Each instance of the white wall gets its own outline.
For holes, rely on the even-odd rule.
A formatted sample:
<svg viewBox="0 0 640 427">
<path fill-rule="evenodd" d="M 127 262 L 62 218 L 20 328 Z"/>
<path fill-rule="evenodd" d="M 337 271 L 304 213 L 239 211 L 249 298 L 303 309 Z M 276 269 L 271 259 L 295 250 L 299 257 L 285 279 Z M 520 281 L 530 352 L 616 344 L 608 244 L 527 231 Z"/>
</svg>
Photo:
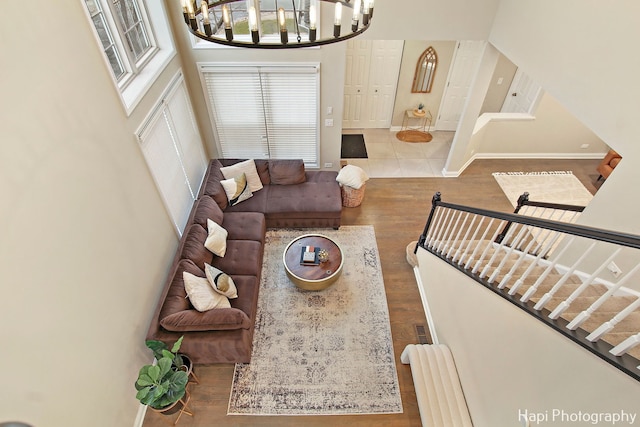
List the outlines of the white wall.
<svg viewBox="0 0 640 427">
<path fill-rule="evenodd" d="M 640 15 L 640 3 L 630 0 L 610 2 L 571 0 L 560 2 L 549 0 L 534 1 L 501 0 L 489 39 L 496 47 L 522 69 L 607 144 L 623 155 L 623 160 L 597 194 L 580 219 L 581 223 L 640 234 L 640 224 L 636 219 L 640 210 L 640 201 L 628 191 L 640 181 L 640 145 L 637 141 L 640 130 L 639 112 L 640 86 L 637 82 L 637 71 L 640 67 L 640 57 L 636 54 L 640 31 L 636 18 Z"/>
<path fill-rule="evenodd" d="M 132 132 L 146 113 L 138 111 L 127 118 L 97 44 L 80 0 L 57 2 L 37 0 L 28 4 L 36 13 L 28 13 L 21 2 L 4 2 L 0 19 L 0 49 L 3 58 L 0 70 L 0 127 L 3 133 L 0 149 L 0 262 L 2 298 L 0 302 L 2 385 L 0 422 L 20 420 L 39 427 L 131 426 L 139 406 L 133 384 L 140 366 L 153 360 L 143 341 L 176 243 L 177 238 Z M 180 67 L 175 59 L 138 108 L 147 109 L 161 92 L 162 86 Z"/>
<path fill-rule="evenodd" d="M 515 158 L 519 157 L 544 158 L 558 158 L 562 157 L 577 158 L 603 158 L 609 147 L 589 129 L 581 123 L 546 92 L 542 97 L 533 117 L 529 116 L 521 119 L 513 118 L 503 118 L 504 114 L 487 114 L 480 117 L 479 122 L 487 117 L 487 122 L 482 133 L 474 133 L 469 145 L 477 158 L 497 158 L 502 157 Z M 582 144 L 589 144 L 588 148 L 582 149 Z"/>
<path fill-rule="evenodd" d="M 433 318 L 439 342 L 451 348 L 474 427 L 519 426 L 518 411 L 542 412 L 549 411 L 550 417 L 554 408 L 568 412 L 618 412 L 622 410 L 640 416 L 637 403 L 640 396 L 640 383 L 626 375 L 510 303 L 421 248 L 417 254 L 420 267 L 420 276 Z M 591 425 L 588 423 L 564 423 L 550 419 L 541 425 Z"/>
</svg>

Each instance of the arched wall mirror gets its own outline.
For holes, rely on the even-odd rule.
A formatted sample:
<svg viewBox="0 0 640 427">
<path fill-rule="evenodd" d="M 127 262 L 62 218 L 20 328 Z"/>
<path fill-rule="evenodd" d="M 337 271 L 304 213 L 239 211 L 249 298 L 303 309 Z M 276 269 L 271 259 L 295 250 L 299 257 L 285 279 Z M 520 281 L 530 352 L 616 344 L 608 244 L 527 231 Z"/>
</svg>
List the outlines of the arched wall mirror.
<svg viewBox="0 0 640 427">
<path fill-rule="evenodd" d="M 417 63 L 412 89 L 412 93 L 430 93 L 432 88 L 434 76 L 437 65 L 437 54 L 431 45 L 421 55 Z"/>
</svg>

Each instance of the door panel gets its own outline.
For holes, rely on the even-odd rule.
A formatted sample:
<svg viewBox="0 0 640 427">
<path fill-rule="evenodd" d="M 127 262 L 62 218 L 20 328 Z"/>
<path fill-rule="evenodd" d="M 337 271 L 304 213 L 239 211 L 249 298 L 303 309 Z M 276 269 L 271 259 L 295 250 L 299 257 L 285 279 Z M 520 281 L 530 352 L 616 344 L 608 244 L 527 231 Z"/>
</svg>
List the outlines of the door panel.
<svg viewBox="0 0 640 427">
<path fill-rule="evenodd" d="M 477 70 L 486 42 L 484 41 L 461 41 L 456 49 L 449 74 L 447 85 L 441 103 L 438 116 L 435 127 L 436 130 L 455 131 L 457 127 L 464 108 L 469 89 Z"/>
<path fill-rule="evenodd" d="M 390 127 L 404 42 L 399 40 L 391 41 L 370 41 L 348 42 L 347 51 L 347 63 L 345 80 L 343 128 L 381 128 Z"/>
<path fill-rule="evenodd" d="M 523 113 L 532 114 L 539 99 L 543 92 L 541 86 L 534 81 L 527 75 L 518 69 L 515 75 L 501 110 L 501 112 L 508 113 Z"/>
</svg>

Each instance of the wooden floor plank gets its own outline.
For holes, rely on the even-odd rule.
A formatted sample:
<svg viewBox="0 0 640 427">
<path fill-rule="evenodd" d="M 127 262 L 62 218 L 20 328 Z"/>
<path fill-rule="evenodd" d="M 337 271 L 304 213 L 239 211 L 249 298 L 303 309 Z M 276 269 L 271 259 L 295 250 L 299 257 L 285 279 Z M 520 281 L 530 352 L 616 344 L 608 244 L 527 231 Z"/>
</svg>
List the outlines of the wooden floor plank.
<svg viewBox="0 0 640 427">
<path fill-rule="evenodd" d="M 571 170 L 594 195 L 598 188 L 596 167 L 600 160 L 563 160 L 501 159 L 497 160 L 475 160 L 459 178 L 379 178 L 368 181 L 363 204 L 355 208 L 344 208 L 342 220 L 343 225 L 374 225 L 388 301 L 393 342 L 404 413 L 391 415 L 317 416 L 226 416 L 227 408 L 234 368 L 232 364 L 196 366 L 196 372 L 202 384 L 192 387 L 191 407 L 195 413 L 195 417 L 183 416 L 178 425 L 184 427 L 235 426 L 325 426 L 342 425 L 375 427 L 380 426 L 420 426 L 420 420 L 409 366 L 400 364 L 400 354 L 406 345 L 418 342 L 414 324 L 427 324 L 412 269 L 406 260 L 405 247 L 411 242 L 417 240 L 423 229 L 431 204 L 431 199 L 436 191 L 440 191 L 444 201 L 511 213 L 513 208 L 493 177 L 491 172 Z M 165 427 L 174 418 L 148 411 L 143 427 Z"/>
</svg>

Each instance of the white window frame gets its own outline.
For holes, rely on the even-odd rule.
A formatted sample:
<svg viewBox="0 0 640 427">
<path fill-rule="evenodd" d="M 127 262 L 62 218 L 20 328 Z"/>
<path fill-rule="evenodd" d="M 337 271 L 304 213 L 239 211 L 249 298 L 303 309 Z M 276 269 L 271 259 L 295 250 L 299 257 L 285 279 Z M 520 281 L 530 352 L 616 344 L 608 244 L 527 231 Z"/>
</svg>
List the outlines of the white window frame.
<svg viewBox="0 0 640 427">
<path fill-rule="evenodd" d="M 267 72 L 270 70 L 275 70 L 279 72 L 285 72 L 289 70 L 297 71 L 306 74 L 315 74 L 315 104 L 313 104 L 315 109 L 315 136 L 313 151 L 313 160 L 308 162 L 305 158 L 305 166 L 309 168 L 319 168 L 320 158 L 320 64 L 316 62 L 290 63 L 207 63 L 197 63 L 211 125 L 216 139 L 216 146 L 219 153 L 224 153 L 224 151 L 217 132 L 216 120 L 217 113 L 215 107 L 210 98 L 210 92 L 205 74 L 212 72 L 224 72 L 228 70 L 229 74 L 235 71 L 241 72 L 243 69 L 252 70 L 262 70 Z M 269 153 L 259 153 L 255 151 L 253 158 L 269 158 Z M 264 145 L 267 146 L 271 144 L 265 135 L 262 139 Z M 253 146 L 260 144 L 259 141 L 250 141 Z M 292 158 L 300 158 L 296 153 Z M 265 107 L 257 105 L 258 110 Z M 254 138 L 261 137 L 255 133 Z M 247 106 L 248 111 L 252 106 Z M 265 127 L 270 126 L 265 123 Z M 283 146 L 277 144 L 273 146 Z"/>
<path fill-rule="evenodd" d="M 199 193 L 207 166 L 207 158 L 196 122 L 182 73 L 178 72 L 172 79 L 141 126 L 137 129 L 136 134 L 141 150 L 169 216 L 179 237 L 182 236 L 193 204 Z M 164 138 L 152 138 L 157 129 Z M 186 106 L 186 112 L 180 105 L 182 100 Z"/>
<path fill-rule="evenodd" d="M 112 0 L 93 0 L 99 3 L 105 18 L 105 22 L 116 47 L 125 70 L 125 76 L 118 80 L 114 75 L 113 71 L 89 12 L 84 0 L 80 0 L 94 34 L 97 43 L 114 84 L 117 90 L 126 112 L 129 116 L 161 73 L 176 54 L 176 50 L 174 45 L 167 15 L 162 1 L 153 1 L 137 0 L 141 16 L 144 23 L 146 32 L 152 47 L 137 61 L 133 62 L 133 55 L 128 53 L 124 34 L 113 15 Z"/>
</svg>

